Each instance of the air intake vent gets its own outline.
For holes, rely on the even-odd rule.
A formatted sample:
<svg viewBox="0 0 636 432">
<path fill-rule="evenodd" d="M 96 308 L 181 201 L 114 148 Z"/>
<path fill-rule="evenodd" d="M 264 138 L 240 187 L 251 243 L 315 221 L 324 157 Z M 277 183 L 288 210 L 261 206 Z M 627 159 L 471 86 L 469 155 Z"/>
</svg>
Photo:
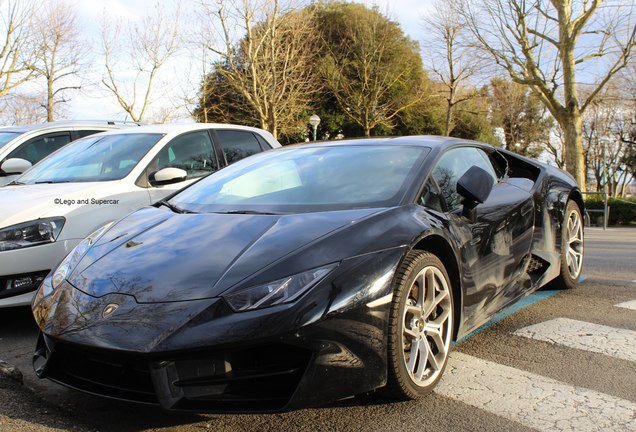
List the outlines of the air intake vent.
<svg viewBox="0 0 636 432">
<path fill-rule="evenodd" d="M 530 277 L 533 283 L 536 283 L 539 279 L 548 269 L 550 265 L 548 262 L 535 255 L 531 255 L 527 268 L 526 272 Z"/>
<path fill-rule="evenodd" d="M 544 267 L 546 263 L 535 256 L 532 256 L 528 265 L 527 272 L 527 273 L 531 274 L 537 272 L 543 272 L 541 271 Z"/>
</svg>

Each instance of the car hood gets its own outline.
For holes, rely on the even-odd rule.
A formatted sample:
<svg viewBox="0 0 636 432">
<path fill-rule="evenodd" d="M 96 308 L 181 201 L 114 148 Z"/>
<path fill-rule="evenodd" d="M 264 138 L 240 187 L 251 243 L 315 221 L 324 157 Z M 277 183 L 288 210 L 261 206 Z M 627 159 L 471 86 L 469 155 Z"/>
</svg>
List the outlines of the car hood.
<svg viewBox="0 0 636 432">
<path fill-rule="evenodd" d="M 89 197 L 99 198 L 100 191 L 109 189 L 113 182 L 90 182 L 86 183 L 67 183 L 24 185 L 12 185 L 0 187 L 0 228 L 40 218 L 52 216 L 63 216 L 79 205 L 64 203 L 72 200 L 85 199 Z"/>
<path fill-rule="evenodd" d="M 119 222 L 97 241 L 80 262 L 69 279 L 74 286 L 87 294 L 97 297 L 115 293 L 133 295 L 138 303 L 152 303 L 194 300 L 215 297 L 237 284 L 249 285 L 266 282 L 347 257 L 334 255 L 333 247 L 322 250 L 316 245 L 337 232 L 354 226 L 387 209 L 369 209 L 289 215 L 195 214 L 176 214 L 164 207 L 151 207 L 137 211 Z M 341 254 L 351 253 L 344 245 Z"/>
</svg>

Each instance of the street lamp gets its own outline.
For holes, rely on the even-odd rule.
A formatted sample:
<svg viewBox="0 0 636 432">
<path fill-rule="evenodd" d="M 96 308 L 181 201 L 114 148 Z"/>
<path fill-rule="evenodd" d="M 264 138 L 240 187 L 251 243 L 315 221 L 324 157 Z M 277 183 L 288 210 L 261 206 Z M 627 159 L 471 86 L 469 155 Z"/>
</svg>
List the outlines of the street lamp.
<svg viewBox="0 0 636 432">
<path fill-rule="evenodd" d="M 316 141 L 317 137 L 317 128 L 320 123 L 321 120 L 319 116 L 315 114 L 312 114 L 309 119 L 309 123 L 312 127 L 313 131 L 313 140 Z"/>
</svg>

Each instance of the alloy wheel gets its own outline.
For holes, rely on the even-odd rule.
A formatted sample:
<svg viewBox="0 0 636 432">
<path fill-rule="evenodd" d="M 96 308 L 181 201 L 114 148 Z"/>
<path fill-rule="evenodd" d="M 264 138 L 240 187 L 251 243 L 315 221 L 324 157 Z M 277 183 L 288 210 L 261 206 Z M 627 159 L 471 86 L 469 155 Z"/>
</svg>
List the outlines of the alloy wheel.
<svg viewBox="0 0 636 432">
<path fill-rule="evenodd" d="M 583 228 L 581 218 L 579 212 L 573 209 L 568 216 L 566 235 L 567 233 L 566 254 L 566 262 L 569 274 L 572 279 L 577 280 L 581 272 L 583 257 Z"/>
<path fill-rule="evenodd" d="M 449 285 L 444 275 L 436 266 L 426 266 L 416 276 L 408 292 L 402 319 L 402 332 L 404 356 L 404 360 L 409 376 L 415 385 L 423 387 L 427 386 L 434 382 L 443 370 L 449 352 L 452 332 L 452 324 L 453 316 L 451 295 Z"/>
</svg>

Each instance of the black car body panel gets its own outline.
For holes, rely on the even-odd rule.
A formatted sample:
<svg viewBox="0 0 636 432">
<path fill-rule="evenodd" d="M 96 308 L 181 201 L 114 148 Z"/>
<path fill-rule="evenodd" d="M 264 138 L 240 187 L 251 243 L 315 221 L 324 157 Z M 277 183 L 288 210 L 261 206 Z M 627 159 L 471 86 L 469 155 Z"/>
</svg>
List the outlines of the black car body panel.
<svg viewBox="0 0 636 432">
<path fill-rule="evenodd" d="M 279 215 L 257 214 L 180 214 L 161 206 L 136 211 L 113 226 L 92 246 L 63 285 L 52 291 L 49 274 L 33 302 L 34 315 L 42 332 L 33 362 L 38 375 L 87 392 L 130 401 L 159 404 L 166 409 L 229 412 L 277 411 L 324 403 L 382 387 L 387 381 L 387 331 L 395 273 L 408 250 L 430 250 L 441 258 L 451 278 L 456 310 L 455 340 L 465 336 L 489 320 L 498 311 L 549 282 L 559 274 L 562 214 L 569 198 L 583 206 L 575 182 L 564 172 L 489 146 L 453 139 L 404 137 L 394 142 L 430 146 L 431 151 L 421 168 L 423 174 L 398 206 Z M 444 150 L 469 144 L 506 160 L 507 174 L 495 185 L 488 199 L 471 212 L 434 210 L 416 203 L 428 174 Z M 260 309 L 235 312 L 221 295 L 268 282 L 327 264 L 338 264 L 326 277 L 295 301 Z M 370 145 L 388 140 L 370 140 Z"/>
<path fill-rule="evenodd" d="M 348 243 L 338 250 L 328 250 L 334 256 L 328 259 L 323 253 L 312 259 L 311 254 L 317 255 L 314 249 L 328 236 L 337 236 L 344 225 L 349 229 L 374 214 L 381 213 L 382 209 L 373 209 L 292 215 L 175 214 L 164 208 L 148 208 L 133 217 L 133 224 L 123 237 L 121 229 L 102 237 L 82 261 L 70 282 L 80 290 L 97 297 L 115 292 L 124 292 L 135 297 L 138 303 L 192 300 L 215 297 L 254 273 L 261 270 L 266 274 L 254 283 L 269 282 L 267 269 L 302 248 L 306 249 L 298 271 L 324 264 L 324 260 L 335 262 L 363 251 L 356 249 L 355 241 Z M 177 261 L 184 263 L 176 268 L 166 267 L 164 263 Z M 165 247 L 164 240 L 167 235 L 175 239 L 169 248 Z M 293 274 L 294 263 L 285 262 L 284 266 Z M 223 245 L 216 252 L 208 253 L 214 245 Z M 140 271 L 150 277 L 146 279 L 138 275 Z M 98 266 L 92 267 L 98 261 Z"/>
</svg>

